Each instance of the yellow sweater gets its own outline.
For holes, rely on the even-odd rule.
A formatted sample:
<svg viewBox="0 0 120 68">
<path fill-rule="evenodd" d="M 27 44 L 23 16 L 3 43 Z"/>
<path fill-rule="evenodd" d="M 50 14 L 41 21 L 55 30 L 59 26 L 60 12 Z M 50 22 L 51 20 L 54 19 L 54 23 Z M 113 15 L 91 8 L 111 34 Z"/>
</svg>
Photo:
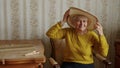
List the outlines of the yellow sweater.
<svg viewBox="0 0 120 68">
<path fill-rule="evenodd" d="M 93 31 L 88 31 L 86 34 L 82 35 L 79 34 L 79 35 L 74 32 L 76 31 L 72 28 L 62 28 L 60 24 L 58 22 L 57 24 L 50 28 L 47 33 L 46 33 L 48 37 L 55 39 L 65 39 L 66 43 L 66 47 L 64 51 L 64 58 L 63 58 L 65 62 L 74 62 L 78 63 L 89 64 L 93 63 L 93 59 L 92 50 L 94 45 L 94 49 L 102 55 L 106 57 L 108 53 L 108 49 L 109 47 L 107 42 L 104 36 L 105 35 L 99 36 Z"/>
</svg>

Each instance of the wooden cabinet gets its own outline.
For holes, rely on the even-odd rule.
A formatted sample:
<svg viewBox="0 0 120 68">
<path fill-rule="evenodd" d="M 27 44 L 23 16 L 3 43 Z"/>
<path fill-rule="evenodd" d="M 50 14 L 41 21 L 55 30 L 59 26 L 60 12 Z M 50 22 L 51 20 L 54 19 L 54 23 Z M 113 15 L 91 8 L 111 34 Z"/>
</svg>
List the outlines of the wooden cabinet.
<svg viewBox="0 0 120 68">
<path fill-rule="evenodd" d="M 115 68 L 120 68 L 120 39 L 117 39 L 115 42 Z"/>
<path fill-rule="evenodd" d="M 43 64 L 45 63 L 46 59 L 44 55 L 44 45 L 43 45 L 41 40 L 0 40 L 0 68 L 43 68 Z"/>
</svg>

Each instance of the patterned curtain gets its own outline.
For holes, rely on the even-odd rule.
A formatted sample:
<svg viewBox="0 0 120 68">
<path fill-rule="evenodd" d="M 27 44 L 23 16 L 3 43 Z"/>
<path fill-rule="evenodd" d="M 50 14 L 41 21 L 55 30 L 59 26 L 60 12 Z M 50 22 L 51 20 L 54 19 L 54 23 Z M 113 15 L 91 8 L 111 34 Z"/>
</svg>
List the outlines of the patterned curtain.
<svg viewBox="0 0 120 68">
<path fill-rule="evenodd" d="M 120 35 L 120 23 L 119 25 L 120 19 L 120 0 L 0 0 L 0 40 L 9 39 L 7 40 L 18 39 L 41 39 L 44 41 L 46 50 L 46 54 L 49 58 L 50 54 L 50 49 L 49 40 L 47 36 L 46 37 L 46 32 L 52 25 L 61 20 L 65 11 L 70 7 L 75 7 L 80 8 L 89 12 L 98 17 L 99 21 L 103 26 L 105 35 L 110 45 L 109 58 L 114 62 L 114 41 L 118 35 L 119 37 Z M 101 68 L 104 66 L 99 63 L 97 65 L 98 67 L 96 68 Z M 113 68 L 114 64 L 113 64 L 111 68 Z M 47 65 L 44 67 L 48 68 Z"/>
</svg>

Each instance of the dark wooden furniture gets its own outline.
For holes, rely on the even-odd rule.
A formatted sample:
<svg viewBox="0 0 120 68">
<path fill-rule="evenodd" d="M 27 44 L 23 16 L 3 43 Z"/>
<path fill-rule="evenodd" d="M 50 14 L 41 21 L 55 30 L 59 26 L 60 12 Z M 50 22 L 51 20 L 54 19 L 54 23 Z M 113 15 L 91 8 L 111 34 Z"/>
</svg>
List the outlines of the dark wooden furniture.
<svg viewBox="0 0 120 68">
<path fill-rule="evenodd" d="M 44 47 L 41 40 L 0 40 L 0 68 L 43 68 L 43 63 L 45 63 L 46 59 L 44 55 Z M 34 55 L 33 53 L 34 51 Z"/>
<path fill-rule="evenodd" d="M 49 59 L 51 64 L 52 64 L 53 68 L 60 68 L 60 65 L 62 62 L 63 55 L 62 57 L 63 53 L 63 50 L 65 46 L 65 41 L 64 40 L 60 40 L 50 39 L 51 44 L 52 48 L 52 57 Z M 99 54 L 94 52 L 93 53 L 94 57 L 95 57 L 101 61 L 99 62 L 102 62 L 105 66 L 105 68 L 109 68 L 109 67 L 112 63 L 108 60 L 106 59 L 108 58 L 105 58 Z M 97 66 L 96 68 L 98 68 Z M 95 63 L 96 63 L 96 62 L 95 61 Z"/>
<path fill-rule="evenodd" d="M 115 68 L 120 68 L 120 39 L 116 39 L 115 42 Z"/>
</svg>

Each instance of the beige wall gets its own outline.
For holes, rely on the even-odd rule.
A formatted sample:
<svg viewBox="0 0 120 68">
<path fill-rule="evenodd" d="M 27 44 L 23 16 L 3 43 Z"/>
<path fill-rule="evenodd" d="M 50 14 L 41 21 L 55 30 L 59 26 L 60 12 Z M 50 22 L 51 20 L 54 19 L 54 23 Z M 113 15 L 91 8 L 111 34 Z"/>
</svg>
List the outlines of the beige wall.
<svg viewBox="0 0 120 68">
<path fill-rule="evenodd" d="M 91 13 L 97 16 L 100 22 L 103 26 L 104 30 L 104 32 L 107 38 L 110 45 L 109 57 L 113 62 L 114 60 L 114 41 L 117 35 L 120 36 L 120 33 L 117 34 L 117 32 L 120 32 L 120 6 L 120 0 L 0 0 L 0 40 L 7 39 L 42 39 L 44 42 L 46 51 L 45 52 L 46 56 L 49 57 L 50 55 L 50 49 L 49 40 L 47 36 L 45 34 L 48 29 L 49 28 L 58 21 L 62 19 L 64 13 L 68 8 L 72 6 L 80 8 L 90 12 Z M 49 68 L 47 64 L 49 63 L 47 61 L 45 68 Z M 100 66 L 99 63 L 98 66 Z"/>
</svg>

